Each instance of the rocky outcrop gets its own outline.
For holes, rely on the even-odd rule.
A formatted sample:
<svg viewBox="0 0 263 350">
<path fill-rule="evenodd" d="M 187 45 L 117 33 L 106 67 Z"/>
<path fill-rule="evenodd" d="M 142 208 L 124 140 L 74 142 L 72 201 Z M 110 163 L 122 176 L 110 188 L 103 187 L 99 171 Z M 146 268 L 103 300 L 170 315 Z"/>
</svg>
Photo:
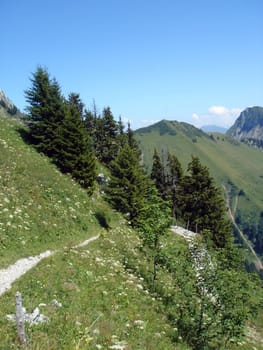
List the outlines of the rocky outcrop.
<svg viewBox="0 0 263 350">
<path fill-rule="evenodd" d="M 240 141 L 245 141 L 245 142 L 255 144 L 263 142 L 263 107 L 252 107 L 244 110 L 240 115 L 233 125 L 226 133 L 231 136 Z"/>
<path fill-rule="evenodd" d="M 6 114 L 19 119 L 22 120 L 24 116 L 8 97 L 6 95 L 3 90 L 0 89 L 0 113 L 1 111 L 4 112 Z"/>
</svg>

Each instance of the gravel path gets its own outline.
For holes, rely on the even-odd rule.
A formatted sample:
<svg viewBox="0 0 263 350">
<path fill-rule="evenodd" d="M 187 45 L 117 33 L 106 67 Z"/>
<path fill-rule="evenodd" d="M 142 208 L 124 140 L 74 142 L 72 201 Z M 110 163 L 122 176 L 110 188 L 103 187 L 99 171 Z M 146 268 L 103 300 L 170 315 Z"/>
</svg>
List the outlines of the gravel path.
<svg viewBox="0 0 263 350">
<path fill-rule="evenodd" d="M 172 226 L 171 229 L 173 232 L 185 238 L 188 242 L 193 240 L 197 235 L 197 234 L 193 232 L 183 228 L 179 226 Z"/>
<path fill-rule="evenodd" d="M 58 251 L 52 251 L 48 250 L 36 256 L 24 258 L 17 260 L 16 262 L 5 269 L 0 269 L 0 295 L 4 294 L 4 293 L 10 289 L 13 282 L 15 281 L 40 262 L 41 260 L 50 256 Z M 82 247 L 99 238 L 99 235 L 92 237 L 77 245 L 73 247 L 75 248 Z"/>
</svg>

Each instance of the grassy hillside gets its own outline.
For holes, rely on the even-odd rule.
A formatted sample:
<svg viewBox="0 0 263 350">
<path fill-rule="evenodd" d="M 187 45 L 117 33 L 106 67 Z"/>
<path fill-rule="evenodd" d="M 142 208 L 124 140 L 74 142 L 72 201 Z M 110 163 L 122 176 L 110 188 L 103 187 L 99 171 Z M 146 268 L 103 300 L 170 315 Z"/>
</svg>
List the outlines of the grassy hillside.
<svg viewBox="0 0 263 350">
<path fill-rule="evenodd" d="M 263 152 L 236 141 L 226 135 L 218 134 L 213 134 L 209 135 L 194 127 L 188 124 L 164 120 L 156 124 L 136 131 L 136 137 L 143 152 L 143 159 L 146 166 L 150 171 L 154 147 L 165 156 L 167 151 L 176 154 L 185 169 L 191 159 L 191 155 L 198 156 L 203 164 L 207 166 L 221 189 L 224 184 L 231 194 L 231 203 L 232 209 L 235 209 L 236 197 L 239 193 L 237 205 L 237 212 L 241 213 L 243 220 L 253 220 L 256 222 L 259 218 L 260 212 L 263 211 Z"/>
<path fill-rule="evenodd" d="M 146 278 L 151 272 L 151 262 L 142 249 L 137 233 L 130 228 L 119 214 L 113 211 L 102 199 L 98 190 L 91 198 L 69 177 L 60 174 L 47 158 L 35 152 L 33 148 L 23 142 L 21 135 L 22 124 L 5 116 L 0 116 L 0 180 L 1 184 L 0 203 L 0 268 L 5 267 L 19 258 L 37 254 L 48 249 L 56 249 L 57 253 L 44 260 L 15 283 L 10 290 L 0 297 L 0 349 L 19 349 L 15 326 L 5 315 L 14 313 L 16 290 L 21 291 L 23 298 L 23 304 L 29 312 L 39 305 L 41 313 L 49 318 L 49 322 L 38 325 L 25 326 L 29 341 L 27 348 L 34 350 L 75 349 L 170 350 L 190 350 L 184 342 L 167 310 L 166 299 L 172 298 L 170 294 L 177 287 L 167 268 L 159 269 L 157 283 L 161 292 L 152 293 Z M 258 318 L 251 323 L 248 336 L 237 347 L 231 346 L 231 349 L 261 349 L 262 320 Z M 181 257 L 188 251 L 186 242 L 181 238 L 171 233 L 163 240 L 163 245 L 168 252 L 171 248 L 172 258 L 180 264 Z M 100 233 L 99 239 L 82 248 L 73 248 L 77 243 Z M 105 217 L 111 228 L 107 232 L 100 224 L 98 217 Z M 188 272 L 192 269 L 187 260 Z M 62 306 L 56 306 L 54 299 Z M 175 309 L 181 306 L 175 303 Z"/>
<path fill-rule="evenodd" d="M 0 209 L 1 217 L 0 232 L 1 236 L 0 247 L 0 267 L 5 266 L 18 258 L 38 253 L 48 248 L 52 249 L 59 248 L 67 244 L 74 244 L 85 238 L 98 233 L 99 225 L 94 215 L 104 204 L 94 198 L 90 200 L 87 195 L 70 177 L 64 176 L 50 163 L 49 159 L 39 154 L 31 147 L 25 143 L 20 135 L 23 130 L 23 126 L 13 119 L 1 116 L 0 121 L 0 144 L 1 148 L 0 157 Z"/>
<path fill-rule="evenodd" d="M 126 225 L 118 214 L 110 209 L 106 203 L 101 199 L 98 191 L 90 198 L 71 178 L 61 174 L 48 159 L 23 142 L 21 135 L 22 125 L 3 113 L 0 117 L 0 181 L 1 185 L 0 200 L 0 268 L 4 268 L 20 258 L 38 254 L 48 249 L 59 251 L 50 258 L 44 260 L 16 283 L 11 290 L 1 297 L 0 324 L 1 333 L 6 335 L 0 339 L 0 349 L 18 349 L 15 326 L 6 319 L 6 315 L 14 312 L 15 290 L 21 291 L 24 299 L 23 305 L 30 311 L 41 303 L 45 303 L 46 307 L 42 306 L 41 311 L 52 320 L 49 324 L 27 328 L 27 332 L 30 340 L 30 349 L 108 349 L 112 346 L 121 346 L 125 343 L 125 349 L 175 349 L 171 336 L 172 328 L 160 310 L 160 306 L 142 286 L 143 282 L 124 267 L 123 249 L 128 247 L 132 250 L 138 244 L 137 237 Z M 76 249 L 70 248 L 78 243 L 96 234 L 101 234 L 101 238 L 87 247 Z M 96 218 L 104 216 L 111 227 L 110 233 L 104 238 L 106 231 Z M 64 305 L 58 310 L 51 302 L 55 298 Z"/>
</svg>

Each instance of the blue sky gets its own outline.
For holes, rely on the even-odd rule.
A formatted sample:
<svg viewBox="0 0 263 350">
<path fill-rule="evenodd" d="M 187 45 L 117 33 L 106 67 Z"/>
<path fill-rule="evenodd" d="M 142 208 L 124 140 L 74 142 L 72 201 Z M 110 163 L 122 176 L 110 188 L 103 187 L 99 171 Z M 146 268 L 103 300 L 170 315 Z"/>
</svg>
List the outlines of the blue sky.
<svg viewBox="0 0 263 350">
<path fill-rule="evenodd" d="M 134 129 L 162 119 L 185 121 L 198 126 L 213 124 L 224 126 L 230 126 L 242 110 L 250 106 L 263 105 L 263 0 L 255 0 L 90 0 L 0 0 L 1 21 L 0 87 L 19 108 L 23 110 L 25 106 L 24 90 L 30 87 L 30 77 L 38 65 L 46 67 L 52 77 L 56 78 L 60 84 L 64 95 L 73 92 L 78 92 L 87 108 L 91 107 L 94 98 L 100 110 L 109 105 L 115 117 L 121 115 L 124 121 L 129 120 Z"/>
</svg>

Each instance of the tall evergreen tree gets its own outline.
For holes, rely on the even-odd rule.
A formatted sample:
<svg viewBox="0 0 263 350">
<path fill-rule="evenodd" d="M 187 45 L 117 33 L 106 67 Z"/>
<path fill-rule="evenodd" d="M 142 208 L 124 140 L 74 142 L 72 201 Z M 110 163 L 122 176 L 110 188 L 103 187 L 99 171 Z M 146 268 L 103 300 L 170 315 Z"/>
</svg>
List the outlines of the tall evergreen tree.
<svg viewBox="0 0 263 350">
<path fill-rule="evenodd" d="M 110 167 L 111 173 L 110 180 L 107 187 L 105 189 L 107 199 L 115 209 L 127 215 L 133 226 L 135 226 L 137 218 L 144 205 L 148 187 L 148 180 L 142 167 L 140 166 L 138 158 L 132 148 L 127 143 L 120 151 L 116 158 L 111 162 Z"/>
<path fill-rule="evenodd" d="M 127 134 L 128 144 L 135 153 L 139 160 L 141 161 L 141 155 L 142 157 L 141 151 L 138 144 L 137 140 L 135 138 L 134 133 L 131 127 L 130 122 L 128 122 Z"/>
<path fill-rule="evenodd" d="M 67 106 L 66 114 L 64 119 L 60 126 L 60 149 L 59 156 L 55 161 L 62 171 L 66 173 L 70 173 L 72 177 L 78 181 L 82 186 L 92 192 L 94 180 L 95 180 L 96 172 L 95 158 L 90 139 L 88 135 L 87 131 L 84 127 L 82 119 L 82 109 L 79 107 L 83 104 L 77 94 L 70 94 Z"/>
<path fill-rule="evenodd" d="M 104 108 L 100 122 L 101 123 L 97 125 L 100 127 L 101 131 L 98 137 L 97 151 L 99 159 L 105 164 L 108 165 L 114 159 L 118 152 L 118 143 L 117 139 L 118 133 L 118 125 L 113 116 L 111 111 L 109 107 Z"/>
<path fill-rule="evenodd" d="M 125 127 L 122 121 L 121 117 L 120 115 L 118 122 L 118 133 L 117 140 L 119 149 L 123 147 L 127 142 L 127 134 L 125 132 Z"/>
<path fill-rule="evenodd" d="M 81 120 L 85 118 L 83 116 L 84 112 L 84 104 L 81 99 L 79 94 L 77 93 L 70 93 L 68 97 L 67 103 L 69 107 L 73 107 L 77 110 Z"/>
<path fill-rule="evenodd" d="M 225 247 L 231 241 L 231 229 L 225 215 L 226 210 L 223 198 L 220 191 L 215 185 L 213 178 L 210 175 L 207 167 L 201 165 L 200 160 L 196 157 L 192 157 L 192 161 L 188 164 L 188 174 L 183 178 L 180 193 L 180 207 L 182 214 L 182 218 L 189 229 L 195 231 L 208 235 L 210 233 L 213 244 L 217 247 Z"/>
<path fill-rule="evenodd" d="M 154 149 L 153 160 L 151 174 L 151 178 L 154 182 L 159 194 L 162 199 L 167 199 L 167 189 L 166 184 L 165 171 L 164 166 L 158 153 L 156 149 Z"/>
<path fill-rule="evenodd" d="M 174 154 L 172 156 L 169 152 L 168 154 L 167 167 L 166 183 L 168 194 L 168 196 L 171 202 L 172 207 L 172 211 L 173 217 L 178 218 L 180 215 L 180 211 L 178 201 L 178 197 L 179 189 L 183 176 L 183 172 L 181 164 L 178 159 Z"/>
<path fill-rule="evenodd" d="M 51 79 L 48 72 L 41 67 L 38 67 L 31 80 L 32 84 L 32 87 L 25 91 L 26 101 L 30 104 L 27 108 L 28 114 L 28 124 L 30 132 L 30 136 L 37 149 L 50 157 L 58 157 L 57 151 L 58 153 L 59 134 L 58 127 L 63 120 L 65 115 L 64 100 L 60 90 L 60 87 L 58 83 L 55 79 Z"/>
</svg>

